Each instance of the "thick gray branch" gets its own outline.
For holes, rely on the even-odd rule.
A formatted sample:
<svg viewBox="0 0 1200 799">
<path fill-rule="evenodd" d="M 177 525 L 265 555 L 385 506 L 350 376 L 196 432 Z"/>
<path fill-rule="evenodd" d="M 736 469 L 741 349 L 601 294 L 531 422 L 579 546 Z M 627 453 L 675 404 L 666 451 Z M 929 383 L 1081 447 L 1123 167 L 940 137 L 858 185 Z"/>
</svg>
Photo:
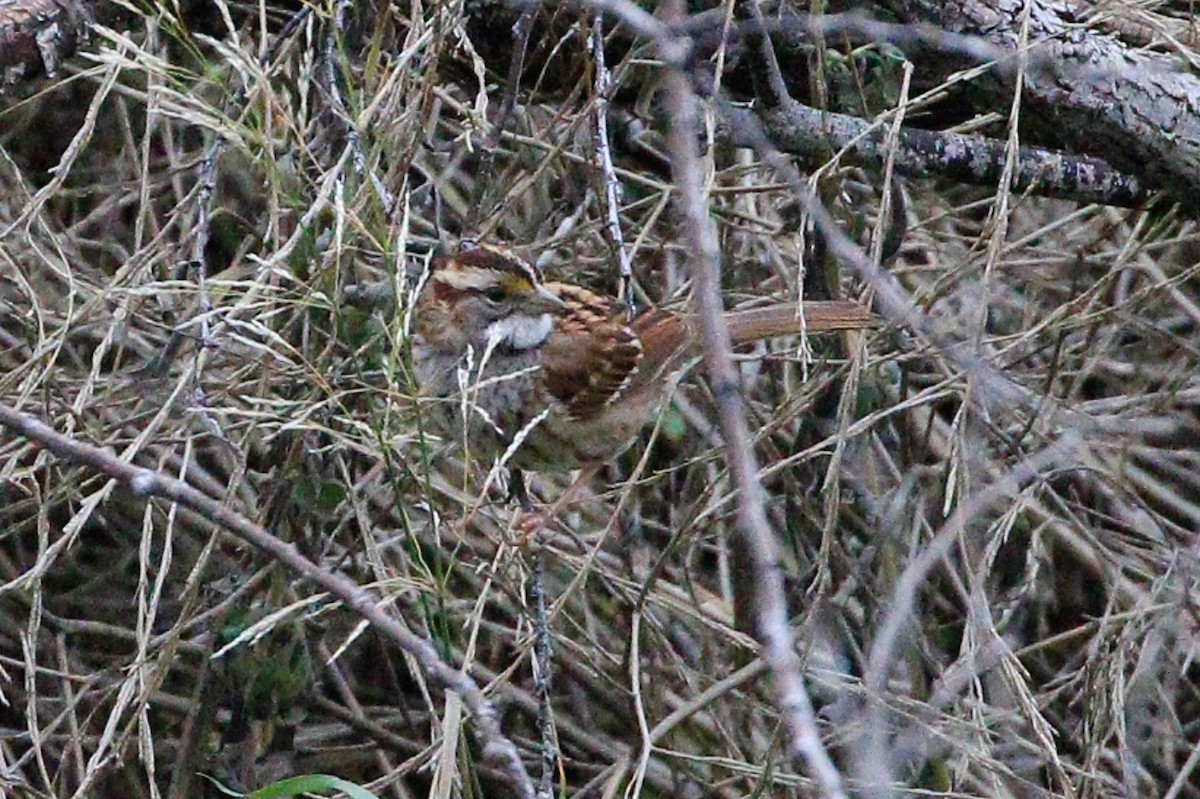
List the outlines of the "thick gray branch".
<svg viewBox="0 0 1200 799">
<path fill-rule="evenodd" d="M 1031 1 L 1028 37 L 1039 66 L 1025 75 L 1024 100 L 1028 109 L 1040 115 L 1066 147 L 1102 157 L 1116 167 L 1136 173 L 1185 201 L 1200 196 L 1200 77 L 1181 69 L 1176 59 L 1159 54 L 1134 50 L 1113 36 L 1100 34 L 1079 24 L 1071 2 Z M 1025 0 L 890 0 L 889 4 L 908 21 L 931 23 L 955 33 L 979 36 L 992 45 L 1015 52 L 1019 46 Z M 998 95 L 997 102 L 1009 102 L 1002 94 L 1012 89 L 1012 73 L 988 75 Z"/>
<path fill-rule="evenodd" d="M 1078 202 L 1133 207 L 1147 201 L 1146 190 L 1133 174 L 1121 173 L 1100 159 L 1023 146 L 1018 154 L 1011 189 L 1016 192 L 1068 199 Z M 818 164 L 827 159 L 832 152 L 847 146 L 853 159 L 882 166 L 886 158 L 885 140 L 886 130 L 870 123 L 857 117 L 820 111 L 796 102 L 786 106 L 761 110 L 757 113 L 772 142 L 782 151 Z M 996 186 L 1004 166 L 1004 142 L 982 137 L 905 128 L 896 139 L 894 165 L 907 176 L 938 175 L 964 183 Z M 734 110 L 726 132 L 736 146 L 754 146 L 737 133 L 746 130 L 749 110 Z"/>
<path fill-rule="evenodd" d="M 92 17 L 91 4 L 80 0 L 0 0 L 0 89 L 14 85 L 27 78 L 44 74 L 53 75 L 59 63 L 73 53 L 84 38 Z"/>
</svg>

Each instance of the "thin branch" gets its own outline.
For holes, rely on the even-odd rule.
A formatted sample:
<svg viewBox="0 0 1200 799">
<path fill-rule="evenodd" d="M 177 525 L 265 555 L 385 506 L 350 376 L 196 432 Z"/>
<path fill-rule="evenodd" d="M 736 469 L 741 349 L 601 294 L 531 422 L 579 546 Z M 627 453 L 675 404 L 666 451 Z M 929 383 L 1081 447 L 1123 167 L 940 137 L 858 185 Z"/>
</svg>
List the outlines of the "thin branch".
<svg viewBox="0 0 1200 799">
<path fill-rule="evenodd" d="M 541 743 L 541 769 L 538 787 L 538 799 L 553 799 L 553 778 L 558 759 L 556 742 L 550 707 L 551 660 L 552 650 L 545 596 L 545 555 L 541 545 L 535 544 L 529 588 L 534 611 L 534 630 L 533 667 L 534 689 L 538 702 L 538 721 Z"/>
<path fill-rule="evenodd" d="M 771 669 L 780 710 L 789 731 L 790 750 L 803 758 L 826 796 L 836 799 L 846 797 L 841 776 L 821 742 L 815 714 L 805 686 L 788 619 L 778 544 L 767 518 L 751 436 L 731 354 L 731 338 L 723 322 L 720 289 L 720 248 L 704 190 L 703 165 L 697 154 L 694 131 L 699 129 L 695 97 L 688 79 L 678 72 L 670 73 L 667 85 L 668 106 L 672 123 L 668 142 L 675 179 L 680 195 L 680 211 L 690 256 L 690 269 L 694 282 L 694 301 L 701 328 L 707 373 L 719 414 L 726 455 L 738 495 L 737 531 L 740 545 L 746 548 L 756 577 L 755 583 L 758 632 L 763 645 L 763 656 Z M 668 18 L 680 19 L 684 13 L 683 2 L 666 0 L 664 10 L 671 9 Z M 665 60 L 672 61 L 674 40 L 659 41 Z"/>
<path fill-rule="evenodd" d="M 605 222 L 602 227 L 605 239 L 617 268 L 620 280 L 618 297 L 629 306 L 632 302 L 632 267 L 629 255 L 625 249 L 619 213 L 621 198 L 621 187 L 612 161 L 607 119 L 609 104 L 613 88 L 611 74 L 605 61 L 603 15 L 597 11 L 593 20 L 592 42 L 593 56 L 596 129 L 595 136 L 595 156 L 601 175 L 603 187 Z"/>
<path fill-rule="evenodd" d="M 330 99 L 329 108 L 345 129 L 347 145 L 352 155 L 352 163 L 357 174 L 367 178 L 384 208 L 391 209 L 396 206 L 396 198 L 368 162 L 362 147 L 362 137 L 358 123 L 346 105 L 338 83 L 345 78 L 344 70 L 340 67 L 337 45 L 344 38 L 347 25 L 347 16 L 353 5 L 347 0 L 338 0 L 334 7 L 333 19 L 326 33 L 323 53 L 326 90 Z"/>
<path fill-rule="evenodd" d="M 1014 495 L 1030 482 L 1042 477 L 1048 469 L 1077 462 L 1075 454 L 1082 445 L 1082 438 L 1076 431 L 1068 431 L 1058 443 L 1015 465 L 1005 477 L 959 502 L 954 511 L 934 536 L 924 551 L 910 562 L 898 580 L 890 601 L 886 605 L 889 610 L 879 626 L 869 654 L 864 679 L 867 690 L 877 697 L 882 695 L 886 677 L 896 660 L 895 646 L 915 607 L 917 592 L 935 566 L 948 552 L 968 524 L 998 501 Z"/>
</svg>

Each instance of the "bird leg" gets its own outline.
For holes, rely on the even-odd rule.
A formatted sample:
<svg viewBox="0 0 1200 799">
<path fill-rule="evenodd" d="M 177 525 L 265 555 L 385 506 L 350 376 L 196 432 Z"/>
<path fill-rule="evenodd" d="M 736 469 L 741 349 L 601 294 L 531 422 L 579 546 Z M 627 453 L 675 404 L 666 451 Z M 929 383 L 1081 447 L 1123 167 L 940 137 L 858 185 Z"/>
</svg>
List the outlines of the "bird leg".
<svg viewBox="0 0 1200 799">
<path fill-rule="evenodd" d="M 545 512 L 534 512 L 531 503 L 527 504 L 522 503 L 522 511 L 514 526 L 519 543 L 523 548 L 534 542 L 551 521 L 570 503 L 581 488 L 592 480 L 602 467 L 600 463 L 584 465 L 579 474 Z M 524 483 L 522 479 L 520 484 L 524 493 Z M 526 503 L 528 498 L 526 493 Z"/>
</svg>

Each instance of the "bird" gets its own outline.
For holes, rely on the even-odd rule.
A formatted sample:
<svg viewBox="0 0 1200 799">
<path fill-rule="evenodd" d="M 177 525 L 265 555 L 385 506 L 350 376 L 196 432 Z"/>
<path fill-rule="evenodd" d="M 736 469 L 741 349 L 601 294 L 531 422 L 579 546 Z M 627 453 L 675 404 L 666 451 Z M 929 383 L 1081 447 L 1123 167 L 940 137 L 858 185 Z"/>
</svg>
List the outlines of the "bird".
<svg viewBox="0 0 1200 799">
<path fill-rule="evenodd" d="M 469 457 L 487 459 L 521 471 L 563 472 L 612 461 L 630 447 L 668 395 L 673 375 L 700 353 L 698 318 L 657 308 L 633 315 L 625 303 L 573 283 L 544 281 L 539 269 L 506 249 L 481 243 L 473 248 L 434 256 L 418 288 L 412 312 L 411 356 L 415 381 L 437 432 L 460 442 Z M 792 335 L 873 328 L 878 319 L 865 307 L 850 301 L 811 301 L 800 304 L 782 302 L 723 314 L 734 344 Z"/>
</svg>

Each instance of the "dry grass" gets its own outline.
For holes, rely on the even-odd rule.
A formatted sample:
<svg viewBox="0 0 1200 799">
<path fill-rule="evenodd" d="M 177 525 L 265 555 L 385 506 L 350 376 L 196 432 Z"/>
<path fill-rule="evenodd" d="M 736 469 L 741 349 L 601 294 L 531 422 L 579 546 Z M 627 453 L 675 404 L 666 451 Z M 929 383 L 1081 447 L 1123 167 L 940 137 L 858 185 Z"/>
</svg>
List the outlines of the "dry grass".
<svg viewBox="0 0 1200 799">
<path fill-rule="evenodd" d="M 503 710 L 503 727 L 534 763 L 538 732 L 530 666 L 529 553 L 518 544 L 501 486 L 481 494 L 488 464 L 468 464 L 423 428 L 406 364 L 406 277 L 432 242 L 474 230 L 542 261 L 551 274 L 615 292 L 594 167 L 586 27 L 533 39 L 527 63 L 547 66 L 525 89 L 492 156 L 481 145 L 503 94 L 508 29 L 433 3 L 421 19 L 396 6 L 364 13 L 340 35 L 316 12 L 263 68 L 257 11 L 229 9 L 236 37 L 214 18 L 170 20 L 107 41 L 72 77 L 4 111 L 0 256 L 0 401 L 222 499 L 317 561 L 379 591 L 397 614 L 486 687 Z M 969 796 L 1200 795 L 1192 770 L 1200 716 L 1194 663 L 1195 533 L 1200 526 L 1200 238 L 1194 224 L 1151 213 L 1091 208 L 917 181 L 907 183 L 910 233 L 892 272 L 949 337 L 969 341 L 1013 382 L 1104 422 L 1102 434 L 1044 406 L 1001 407 L 925 343 L 892 328 L 855 341 L 814 341 L 810 363 L 787 341 L 747 356 L 742 370 L 772 522 L 784 548 L 794 622 L 827 744 L 850 784 L 890 776 L 898 793 Z M 473 747 L 470 719 L 346 610 L 184 510 L 145 500 L 8 436 L 0 439 L 0 782 L 28 796 L 201 796 L 197 770 L 248 789 L 289 773 L 330 772 L 390 795 L 507 795 Z M 784 759 L 778 716 L 752 640 L 734 628 L 733 590 L 748 579 L 729 550 L 734 508 L 709 397 L 695 369 L 655 428 L 557 520 L 545 549 L 554 641 L 553 714 L 565 788 L 661 796 L 812 795 L 801 764 Z M 729 298 L 790 294 L 802 247 L 780 218 L 790 192 L 752 157 L 715 148 L 712 184 Z M 678 301 L 688 292 L 668 176 L 617 149 L 624 230 L 645 304 Z M 345 287 L 382 281 L 401 286 L 400 312 L 367 312 L 346 301 Z M 630 96 L 654 71 L 628 54 L 613 69 Z M 534 494 L 552 501 L 568 481 L 539 475 Z M 1021 476 L 1027 458 L 1041 458 L 1042 472 Z"/>
</svg>

